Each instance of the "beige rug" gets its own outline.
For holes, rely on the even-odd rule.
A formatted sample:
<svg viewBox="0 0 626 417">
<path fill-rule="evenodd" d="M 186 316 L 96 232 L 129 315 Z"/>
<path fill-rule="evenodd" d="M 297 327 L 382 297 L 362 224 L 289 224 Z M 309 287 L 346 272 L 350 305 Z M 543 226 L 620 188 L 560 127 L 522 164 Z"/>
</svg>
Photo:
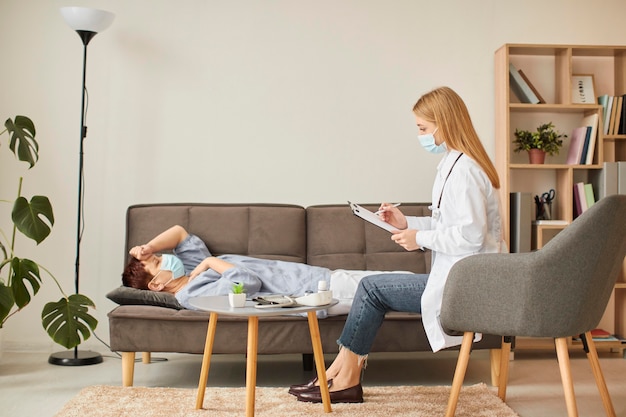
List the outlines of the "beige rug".
<svg viewBox="0 0 626 417">
<path fill-rule="evenodd" d="M 83 389 L 58 412 L 54 417 L 184 417 L 189 416 L 218 417 L 245 416 L 245 388 L 207 388 L 203 410 L 195 410 L 196 389 L 101 386 L 93 386 Z M 364 387 L 364 403 L 356 404 L 333 404 L 330 416 L 359 417 L 373 417 L 377 416 L 394 417 L 440 417 L 444 415 L 450 387 L 434 386 L 409 386 L 371 387 Z M 255 417 L 301 417 L 315 415 L 325 415 L 322 404 L 315 404 L 298 402 L 295 397 L 288 394 L 286 388 L 276 388 L 256 387 L 256 398 Z M 456 417 L 520 417 L 498 398 L 494 390 L 483 384 L 463 387 L 457 410 Z"/>
</svg>

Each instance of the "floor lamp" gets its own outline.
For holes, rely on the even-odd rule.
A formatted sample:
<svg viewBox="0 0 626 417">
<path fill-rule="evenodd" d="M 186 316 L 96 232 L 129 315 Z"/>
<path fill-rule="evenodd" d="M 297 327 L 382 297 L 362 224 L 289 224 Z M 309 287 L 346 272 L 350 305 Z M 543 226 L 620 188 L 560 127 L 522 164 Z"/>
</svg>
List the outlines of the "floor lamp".
<svg viewBox="0 0 626 417">
<path fill-rule="evenodd" d="M 81 104 L 80 146 L 79 157 L 78 192 L 78 207 L 76 241 L 75 284 L 75 292 L 79 293 L 80 242 L 81 243 L 83 213 L 83 144 L 87 131 L 85 124 L 86 106 L 86 73 L 87 45 L 95 35 L 109 27 L 113 21 L 115 15 L 109 12 L 95 9 L 79 7 L 64 7 L 59 10 L 67 24 L 78 33 L 84 45 L 82 77 Z M 99 353 L 88 351 L 79 351 L 76 346 L 73 351 L 66 351 L 54 353 L 50 356 L 48 362 L 55 365 L 78 366 L 101 363 L 103 359 Z"/>
</svg>

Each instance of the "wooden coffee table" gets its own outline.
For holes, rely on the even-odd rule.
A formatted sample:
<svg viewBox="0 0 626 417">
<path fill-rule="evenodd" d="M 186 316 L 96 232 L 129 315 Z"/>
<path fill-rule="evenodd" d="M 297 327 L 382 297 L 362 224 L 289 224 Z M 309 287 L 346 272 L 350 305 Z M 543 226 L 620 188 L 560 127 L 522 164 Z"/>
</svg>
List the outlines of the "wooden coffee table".
<svg viewBox="0 0 626 417">
<path fill-rule="evenodd" d="M 210 314 L 196 401 L 196 409 L 201 409 L 203 405 L 212 352 L 215 333 L 217 325 L 218 315 L 225 315 L 247 317 L 248 321 L 246 380 L 246 417 L 253 417 L 255 409 L 255 394 L 257 365 L 258 329 L 259 316 L 273 316 L 288 315 L 298 313 L 307 313 L 316 368 L 319 381 L 324 412 L 328 413 L 332 411 L 328 387 L 318 321 L 316 311 L 326 309 L 338 303 L 334 298 L 330 304 L 314 307 L 303 306 L 284 308 L 254 308 L 255 302 L 247 301 L 245 306 L 240 308 L 230 307 L 227 296 L 207 296 L 205 297 L 196 297 L 190 300 L 190 304 L 198 309 L 210 312 Z"/>
</svg>

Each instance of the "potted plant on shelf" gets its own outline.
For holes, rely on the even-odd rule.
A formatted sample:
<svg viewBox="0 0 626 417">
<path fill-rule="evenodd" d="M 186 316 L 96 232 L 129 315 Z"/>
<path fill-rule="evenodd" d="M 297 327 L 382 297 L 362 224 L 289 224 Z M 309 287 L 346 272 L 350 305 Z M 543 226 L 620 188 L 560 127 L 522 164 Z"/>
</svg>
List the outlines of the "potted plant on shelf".
<svg viewBox="0 0 626 417">
<path fill-rule="evenodd" d="M 87 339 L 98 324 L 98 320 L 87 312 L 90 307 L 94 307 L 94 303 L 86 296 L 79 294 L 66 295 L 59 282 L 49 270 L 31 259 L 20 257 L 16 247 L 16 237 L 20 234 L 34 241 L 38 245 L 48 237 L 54 224 L 54 217 L 52 205 L 46 196 L 36 195 L 29 200 L 22 195 L 23 176 L 19 176 L 15 201 L 0 200 L 0 203 L 12 203 L 11 220 L 13 226 L 10 235 L 0 229 L 0 310 L 0 329 L 6 321 L 24 308 L 38 292 L 42 283 L 43 270 L 52 278 L 62 295 L 58 301 L 46 303 L 42 312 L 42 325 L 55 342 L 69 349 L 76 347 L 81 343 L 81 339 Z M 0 134 L 8 133 L 9 137 L 8 147 L 20 162 L 27 162 L 29 170 L 34 167 L 39 157 L 39 145 L 35 138 L 35 126 L 29 117 L 17 116 L 13 120 L 9 118 L 4 124 L 5 128 Z"/>
<path fill-rule="evenodd" d="M 568 136 L 555 130 L 552 121 L 538 126 L 536 131 L 532 132 L 527 130 L 522 130 L 516 129 L 514 134 L 516 139 L 512 142 L 516 145 L 515 152 L 528 151 L 529 157 L 530 164 L 544 164 L 546 154 L 553 155 L 559 153 L 559 149 L 563 146 L 563 140 L 560 139 Z"/>
<path fill-rule="evenodd" d="M 246 299 L 246 295 L 244 291 L 244 283 L 234 283 L 232 287 L 232 292 L 228 294 L 229 299 L 229 303 L 231 307 L 244 307 Z"/>
</svg>

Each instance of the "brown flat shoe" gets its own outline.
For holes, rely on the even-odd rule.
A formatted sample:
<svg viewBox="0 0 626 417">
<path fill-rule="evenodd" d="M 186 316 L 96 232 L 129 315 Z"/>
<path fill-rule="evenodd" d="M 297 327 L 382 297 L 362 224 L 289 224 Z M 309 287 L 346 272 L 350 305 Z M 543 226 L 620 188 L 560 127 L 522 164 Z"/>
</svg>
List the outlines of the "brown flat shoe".
<svg viewBox="0 0 626 417">
<path fill-rule="evenodd" d="M 330 397 L 331 403 L 363 403 L 363 391 L 360 382 L 358 385 L 343 390 L 330 392 Z M 321 392 L 318 386 L 316 386 L 308 391 L 303 392 L 297 395 L 298 401 L 318 403 L 322 403 Z"/>
<path fill-rule="evenodd" d="M 317 377 L 304 384 L 295 385 L 291 385 L 288 392 L 289 394 L 297 396 L 301 393 L 309 391 L 313 389 L 318 388 L 315 384 L 317 383 L 318 379 Z M 328 379 L 327 382 L 329 389 L 332 385 L 332 379 Z"/>
</svg>

